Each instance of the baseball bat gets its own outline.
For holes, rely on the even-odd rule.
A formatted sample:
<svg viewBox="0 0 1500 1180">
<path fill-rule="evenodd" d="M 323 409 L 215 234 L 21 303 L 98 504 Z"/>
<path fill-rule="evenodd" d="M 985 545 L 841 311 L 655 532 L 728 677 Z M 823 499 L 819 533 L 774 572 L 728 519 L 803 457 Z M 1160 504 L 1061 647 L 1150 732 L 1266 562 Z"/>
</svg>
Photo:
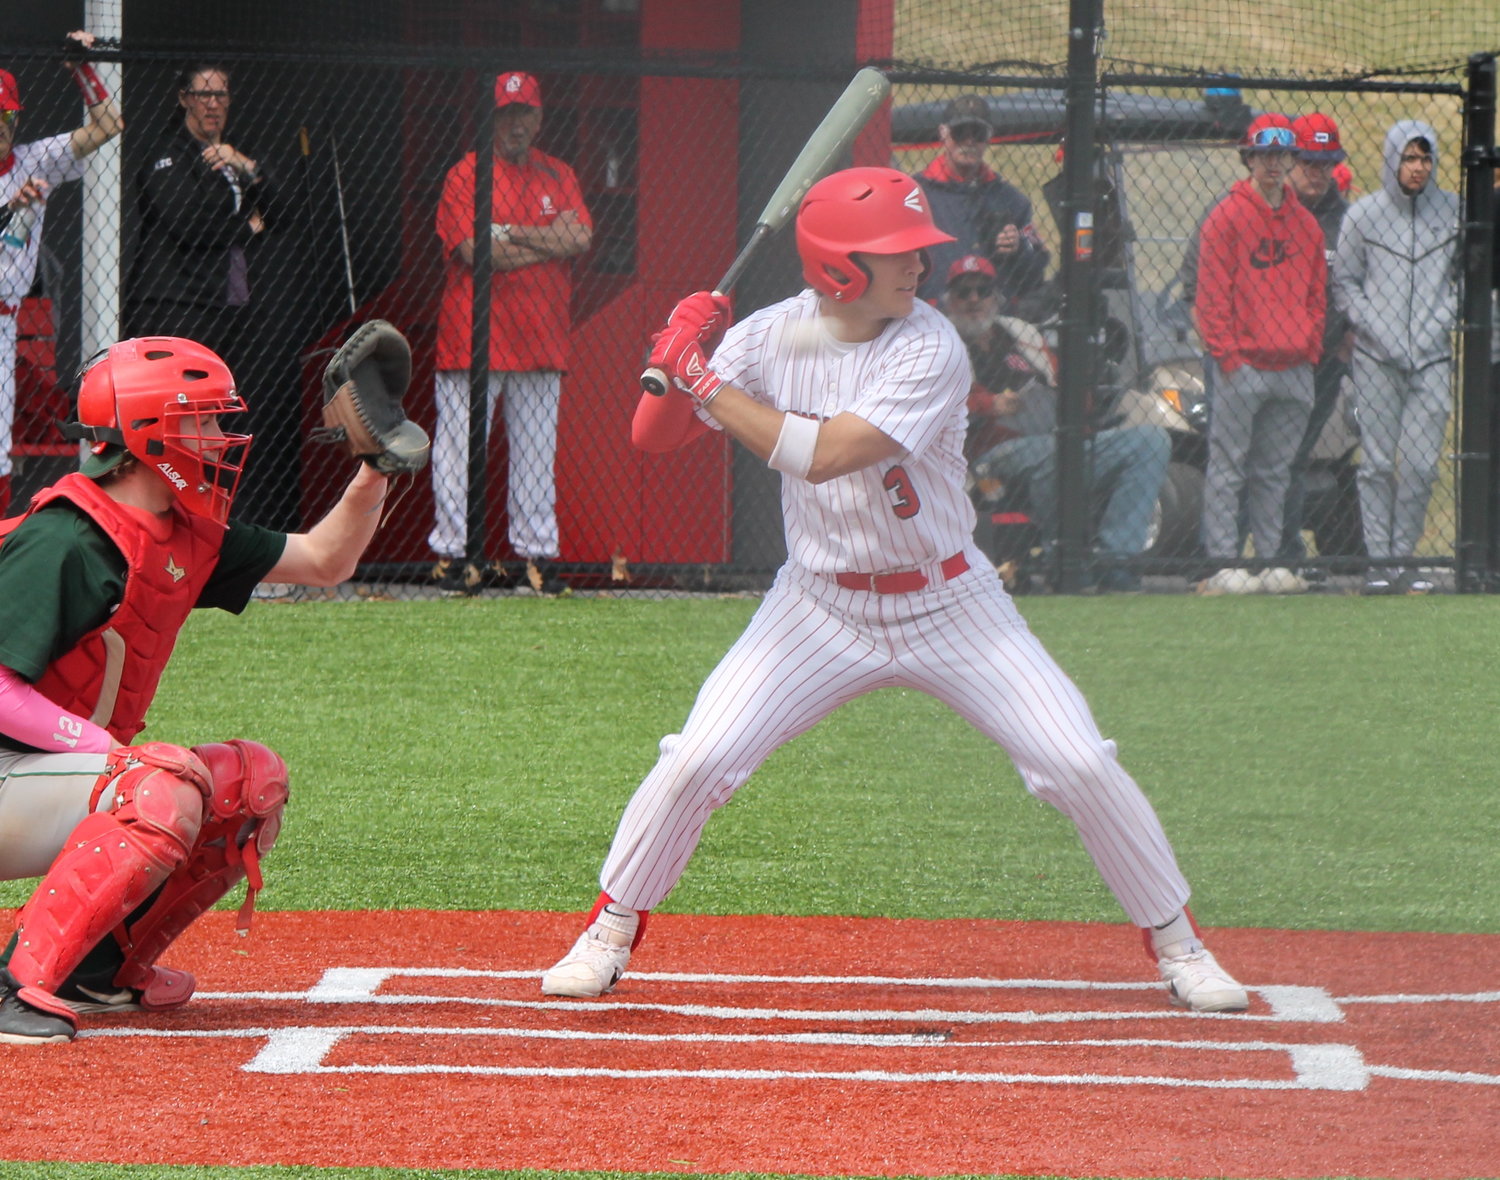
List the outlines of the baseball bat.
<svg viewBox="0 0 1500 1180">
<path fill-rule="evenodd" d="M 829 171 L 839 156 L 850 148 L 863 127 L 889 94 L 891 83 L 881 71 L 866 66 L 856 74 L 810 136 L 767 203 L 745 243 L 714 289 L 716 294 L 729 294 L 759 247 L 792 219 L 807 191 Z M 641 387 L 650 394 L 663 395 L 667 388 L 666 374 L 652 367 L 640 375 Z"/>
</svg>

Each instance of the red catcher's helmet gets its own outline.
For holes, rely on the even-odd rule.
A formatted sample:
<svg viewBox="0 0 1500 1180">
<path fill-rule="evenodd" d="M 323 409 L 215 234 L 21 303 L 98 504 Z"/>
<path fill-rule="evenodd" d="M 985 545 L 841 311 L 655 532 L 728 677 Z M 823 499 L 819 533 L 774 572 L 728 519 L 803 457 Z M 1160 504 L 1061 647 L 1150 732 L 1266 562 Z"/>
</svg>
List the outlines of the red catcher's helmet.
<svg viewBox="0 0 1500 1180">
<path fill-rule="evenodd" d="M 851 256 L 855 253 L 898 254 L 956 240 L 935 227 L 925 194 L 915 180 L 900 171 L 881 167 L 857 167 L 834 173 L 813 185 L 802 201 L 796 221 L 796 241 L 805 279 L 815 290 L 841 303 L 858 299 L 868 287 L 869 273 Z"/>
<path fill-rule="evenodd" d="M 84 369 L 78 396 L 78 426 L 72 433 L 93 443 L 82 467 L 84 475 L 97 476 L 110 471 L 129 453 L 167 482 L 187 510 L 226 524 L 252 436 L 222 432 L 218 417 L 246 411 L 229 368 L 217 354 L 195 341 L 174 337 L 143 337 L 114 343 Z"/>
</svg>

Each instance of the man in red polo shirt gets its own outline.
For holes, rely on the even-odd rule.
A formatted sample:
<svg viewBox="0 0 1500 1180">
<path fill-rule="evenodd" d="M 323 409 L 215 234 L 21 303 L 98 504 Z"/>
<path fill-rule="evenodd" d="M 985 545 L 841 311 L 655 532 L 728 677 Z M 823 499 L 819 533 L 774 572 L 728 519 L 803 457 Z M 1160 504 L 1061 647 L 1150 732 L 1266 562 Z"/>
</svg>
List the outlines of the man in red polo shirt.
<svg viewBox="0 0 1500 1180">
<path fill-rule="evenodd" d="M 552 564 L 559 554 L 554 467 L 561 378 L 568 365 L 572 258 L 589 248 L 593 224 L 571 167 L 533 147 L 542 123 L 540 84 L 528 74 L 513 72 L 498 76 L 495 89 L 492 221 L 487 242 L 492 266 L 487 421 L 501 400 L 509 447 L 508 519 L 510 548 L 527 562 L 527 579 L 538 593 L 558 594 L 566 589 Z M 435 393 L 437 416 L 432 455 L 436 519 L 428 541 L 439 559 L 436 573 L 445 592 L 465 595 L 477 589 L 482 573 L 465 559 L 474 249 L 475 152 L 469 152 L 447 173 L 435 225 L 445 253 L 445 278 L 438 323 Z"/>
</svg>

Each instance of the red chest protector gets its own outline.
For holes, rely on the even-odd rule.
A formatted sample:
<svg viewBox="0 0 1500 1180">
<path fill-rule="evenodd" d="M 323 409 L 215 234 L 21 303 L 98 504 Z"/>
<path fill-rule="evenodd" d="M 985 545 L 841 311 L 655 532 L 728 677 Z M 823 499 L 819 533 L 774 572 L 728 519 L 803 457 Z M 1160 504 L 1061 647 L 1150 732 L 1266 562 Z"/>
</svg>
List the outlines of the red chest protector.
<svg viewBox="0 0 1500 1180">
<path fill-rule="evenodd" d="M 124 597 L 112 616 L 49 666 L 35 686 L 42 694 L 69 711 L 88 718 L 127 745 L 144 727 L 146 714 L 181 627 L 214 570 L 225 532 L 222 526 L 173 506 L 171 531 L 165 541 L 156 541 L 135 514 L 109 496 L 91 478 L 72 472 L 33 497 L 27 515 L 56 500 L 66 500 L 83 510 L 107 535 L 127 560 Z"/>
</svg>

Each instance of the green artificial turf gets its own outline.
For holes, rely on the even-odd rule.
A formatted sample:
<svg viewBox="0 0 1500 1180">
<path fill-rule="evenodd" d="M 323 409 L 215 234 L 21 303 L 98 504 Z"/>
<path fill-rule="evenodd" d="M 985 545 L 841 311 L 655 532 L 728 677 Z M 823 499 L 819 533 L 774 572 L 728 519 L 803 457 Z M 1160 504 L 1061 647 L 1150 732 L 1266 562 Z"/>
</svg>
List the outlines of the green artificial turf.
<svg viewBox="0 0 1500 1180">
<path fill-rule="evenodd" d="M 288 823 L 268 865 L 264 908 L 577 909 L 593 901 L 597 871 L 623 804 L 655 759 L 658 739 L 679 727 L 701 682 L 757 605 L 749 598 L 648 601 L 580 597 L 572 599 L 254 604 L 242 618 L 204 612 L 187 627 L 153 710 L 147 736 L 182 743 L 251 736 L 283 752 L 294 772 Z M 1087 694 L 1103 729 L 1158 808 L 1195 891 L 1195 911 L 1209 925 L 1488 932 L 1500 929 L 1500 893 L 1489 870 L 1500 822 L 1492 805 L 1491 724 L 1500 703 L 1498 603 L 1489 598 L 1240 600 L 1148 597 L 1022 600 L 1034 628 Z M 932 699 L 888 689 L 857 701 L 776 754 L 708 827 L 702 846 L 664 909 L 699 912 L 1119 920 L 1120 914 L 1063 816 L 1028 796 L 1005 756 Z M 0 903 L 19 904 L 29 886 L 0 886 Z"/>
</svg>

